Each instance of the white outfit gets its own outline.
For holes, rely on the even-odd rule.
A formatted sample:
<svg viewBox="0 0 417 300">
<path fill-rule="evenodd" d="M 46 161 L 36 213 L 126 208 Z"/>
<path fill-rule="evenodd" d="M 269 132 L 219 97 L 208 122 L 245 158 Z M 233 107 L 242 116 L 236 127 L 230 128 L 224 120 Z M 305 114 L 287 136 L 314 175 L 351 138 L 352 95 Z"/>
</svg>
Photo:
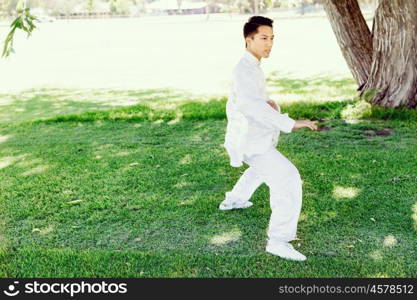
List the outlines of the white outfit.
<svg viewBox="0 0 417 300">
<path fill-rule="evenodd" d="M 242 166 L 243 161 L 250 166 L 243 174 L 230 192 L 226 193 L 225 203 L 247 203 L 254 192 L 262 183 L 266 183 L 270 190 L 270 205 L 272 212 L 268 231 L 269 245 L 290 241 L 296 238 L 297 224 L 301 209 L 302 195 L 301 178 L 296 167 L 276 149 L 280 131 L 288 133 L 292 131 L 295 121 L 286 115 L 276 111 L 266 102 L 270 100 L 266 92 L 264 75 L 260 67 L 260 61 L 247 50 L 233 71 L 231 90 L 226 107 L 226 112 L 228 121 L 224 145 L 230 157 L 230 164 L 234 167 Z"/>
</svg>

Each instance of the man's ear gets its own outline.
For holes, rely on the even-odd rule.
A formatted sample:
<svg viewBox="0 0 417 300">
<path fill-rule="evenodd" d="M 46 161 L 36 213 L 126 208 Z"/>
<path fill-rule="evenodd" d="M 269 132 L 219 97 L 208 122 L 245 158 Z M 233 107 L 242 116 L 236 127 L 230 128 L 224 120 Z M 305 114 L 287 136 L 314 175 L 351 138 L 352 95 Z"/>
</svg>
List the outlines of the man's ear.
<svg viewBox="0 0 417 300">
<path fill-rule="evenodd" d="M 251 37 L 246 37 L 245 39 L 246 45 L 249 45 L 249 40 L 253 39 L 252 40 L 254 39 Z"/>
</svg>

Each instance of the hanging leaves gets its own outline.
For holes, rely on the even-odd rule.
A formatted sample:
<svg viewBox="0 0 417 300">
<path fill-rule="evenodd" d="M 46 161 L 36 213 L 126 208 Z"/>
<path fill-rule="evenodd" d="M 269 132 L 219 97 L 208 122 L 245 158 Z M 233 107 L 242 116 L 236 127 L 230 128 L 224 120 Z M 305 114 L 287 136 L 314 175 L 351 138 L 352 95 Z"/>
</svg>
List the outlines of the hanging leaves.
<svg viewBox="0 0 417 300">
<path fill-rule="evenodd" d="M 34 23 L 35 21 L 39 21 L 35 16 L 31 14 L 29 8 L 18 9 L 18 17 L 13 21 L 11 25 L 10 24 L 11 29 L 4 42 L 2 57 L 8 57 L 10 54 L 15 52 L 13 48 L 13 40 L 16 29 L 22 30 L 28 34 L 28 38 L 32 33 L 32 32 L 36 27 Z"/>
</svg>

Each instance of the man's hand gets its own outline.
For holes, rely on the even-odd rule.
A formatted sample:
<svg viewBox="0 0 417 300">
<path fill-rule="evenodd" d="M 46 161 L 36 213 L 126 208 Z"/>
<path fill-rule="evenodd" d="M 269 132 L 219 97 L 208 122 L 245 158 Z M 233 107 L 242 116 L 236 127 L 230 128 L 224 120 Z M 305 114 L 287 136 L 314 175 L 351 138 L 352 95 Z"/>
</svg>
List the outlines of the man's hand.
<svg viewBox="0 0 417 300">
<path fill-rule="evenodd" d="M 312 130 L 317 130 L 318 128 L 316 124 L 314 124 L 318 121 L 302 120 L 298 120 L 294 125 L 293 130 L 297 130 L 306 127 L 310 128 Z M 281 111 L 273 100 L 269 100 L 271 101 L 267 101 L 267 105 L 268 104 L 275 110 L 279 112 Z"/>
<path fill-rule="evenodd" d="M 274 101 L 270 100 L 271 101 L 267 101 L 267 102 L 274 110 L 279 111 L 279 109 Z"/>
<path fill-rule="evenodd" d="M 302 120 L 297 120 L 294 125 L 293 130 L 297 130 L 306 127 L 312 130 L 316 130 L 318 129 L 316 124 L 314 124 L 318 121 Z"/>
</svg>

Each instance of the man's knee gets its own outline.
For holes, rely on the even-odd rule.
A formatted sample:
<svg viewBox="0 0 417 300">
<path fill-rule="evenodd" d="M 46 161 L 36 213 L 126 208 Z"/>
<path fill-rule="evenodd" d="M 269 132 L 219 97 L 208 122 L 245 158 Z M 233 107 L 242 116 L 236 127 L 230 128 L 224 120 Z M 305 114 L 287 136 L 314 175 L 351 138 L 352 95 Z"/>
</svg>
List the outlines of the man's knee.
<svg viewBox="0 0 417 300">
<path fill-rule="evenodd" d="M 274 172 L 270 177 L 267 183 L 267 184 L 270 188 L 270 189 L 279 191 L 282 190 L 283 186 L 294 186 L 294 184 L 300 184 L 301 182 L 301 177 L 299 172 L 297 168 L 292 164 L 288 164 L 286 168 L 284 169 L 279 169 Z"/>
<path fill-rule="evenodd" d="M 301 180 L 301 177 L 299 172 L 297 168 L 293 165 L 291 165 L 291 167 L 289 169 L 289 175 L 288 175 L 289 177 L 294 179 L 295 180 Z"/>
<path fill-rule="evenodd" d="M 289 163 L 286 167 L 282 175 L 284 176 L 282 177 L 286 180 L 296 181 L 301 180 L 301 177 L 299 172 L 295 165 L 294 165 L 291 163 Z"/>
</svg>

